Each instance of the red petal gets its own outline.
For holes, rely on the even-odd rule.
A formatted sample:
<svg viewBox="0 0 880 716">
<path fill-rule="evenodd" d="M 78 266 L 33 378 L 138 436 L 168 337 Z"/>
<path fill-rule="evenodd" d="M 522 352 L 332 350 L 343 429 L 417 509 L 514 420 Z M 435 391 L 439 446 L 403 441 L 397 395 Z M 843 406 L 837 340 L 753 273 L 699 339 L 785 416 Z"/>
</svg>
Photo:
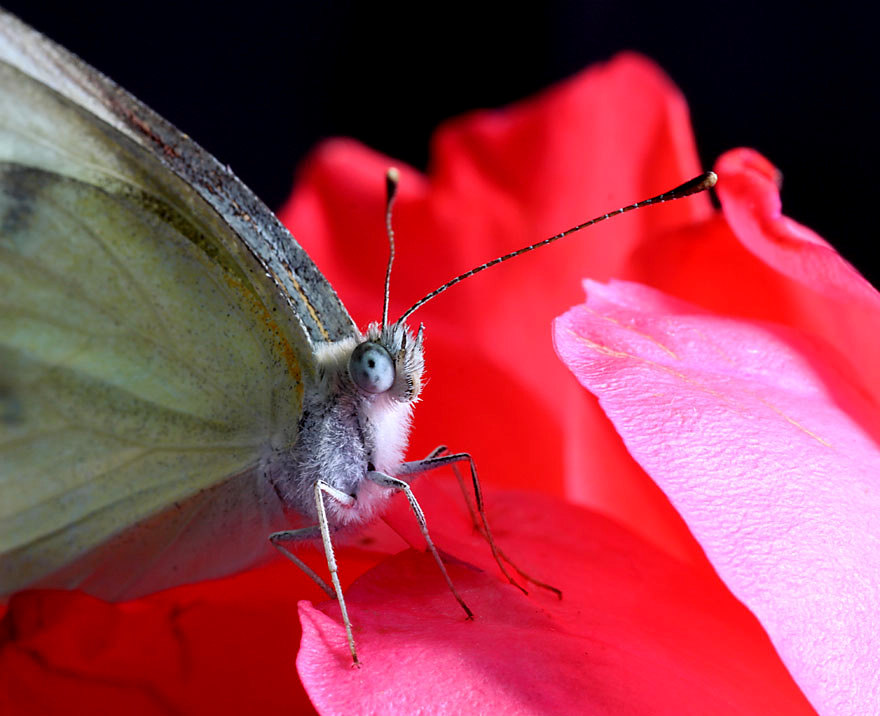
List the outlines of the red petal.
<svg viewBox="0 0 880 716">
<path fill-rule="evenodd" d="M 880 413 L 863 395 L 833 349 L 780 326 L 716 317 L 642 286 L 616 282 L 606 286 L 587 281 L 589 300 L 557 320 L 555 331 L 557 350 L 584 386 L 596 394 L 632 454 L 667 493 L 732 591 L 758 616 L 794 676 L 812 702 L 824 713 L 871 713 L 880 698 L 880 655 L 877 650 L 874 618 L 880 611 L 880 522 L 880 485 L 876 471 L 880 461 Z"/>
<path fill-rule="evenodd" d="M 873 393 L 875 404 L 880 405 L 880 333 L 867 327 L 880 324 L 880 293 L 817 234 L 782 214 L 779 193 L 779 175 L 774 166 L 754 150 L 739 149 L 728 152 L 719 159 L 716 168 L 719 175 L 718 192 L 725 218 L 740 241 L 770 266 L 799 283 L 801 294 L 812 294 L 801 298 L 799 309 L 789 324 L 800 326 L 838 346 L 845 347 L 864 387 Z"/>
<path fill-rule="evenodd" d="M 880 294 L 844 259 L 823 239 L 814 232 L 782 214 L 779 193 L 781 176 L 774 166 L 756 151 L 748 149 L 736 149 L 726 153 L 717 161 L 716 168 L 719 178 L 717 190 L 725 217 L 733 230 L 743 244 L 775 269 L 801 282 L 807 286 L 844 302 L 857 301 L 874 312 L 880 312 Z"/>
<path fill-rule="evenodd" d="M 572 380 L 552 352 L 548 328 L 551 318 L 579 299 L 579 284 L 586 266 L 593 276 L 617 275 L 641 237 L 700 220 L 712 213 L 707 197 L 698 197 L 631 215 L 465 281 L 412 317 L 426 324 L 428 383 L 418 412 L 410 454 L 419 458 L 441 443 L 473 453 L 487 482 L 564 494 L 612 514 L 674 553 L 699 561 L 701 553 L 664 497 L 635 465 L 590 396 L 571 390 Z M 651 62 L 625 54 L 528 101 L 500 111 L 477 113 L 441 128 L 434 143 L 433 169 L 428 179 L 405 167 L 396 209 L 397 262 L 392 282 L 392 316 L 400 315 L 407 305 L 456 274 L 615 207 L 669 188 L 700 171 L 683 98 Z M 359 323 L 379 317 L 387 246 L 382 218 L 385 167 L 395 163 L 349 142 L 330 142 L 315 154 L 281 216 L 335 287 Z"/>
<path fill-rule="evenodd" d="M 740 714 L 744 713 L 807 714 L 814 712 L 788 676 L 754 617 L 733 598 L 712 573 L 688 568 L 604 517 L 548 497 L 509 492 L 489 495 L 490 516 L 501 545 L 524 566 L 555 582 L 565 593 L 562 601 L 536 588 L 528 598 L 499 579 L 485 543 L 472 533 L 460 533 L 453 552 L 470 560 L 450 564 L 451 576 L 477 617 L 468 623 L 427 554 L 408 550 L 367 573 L 346 593 L 363 668 L 352 669 L 337 605 L 328 602 L 316 608 L 302 601 L 303 643 L 296 665 L 314 703 L 322 714 L 383 713 L 491 713 Z M 445 548 L 456 542 L 449 534 L 437 538 Z"/>
<path fill-rule="evenodd" d="M 302 632 L 294 605 L 298 597 L 321 598 L 322 591 L 292 565 L 282 562 L 230 578 L 181 587 L 128 603 L 109 604 L 77 592 L 31 590 L 14 595 L 0 624 L 0 714 L 17 714 L 168 714 L 312 713 L 313 709 L 297 676 L 294 663 Z M 347 582 L 376 561 L 378 556 L 349 548 L 339 550 L 341 577 Z M 310 560 L 320 572 L 323 557 L 315 553 Z"/>
</svg>

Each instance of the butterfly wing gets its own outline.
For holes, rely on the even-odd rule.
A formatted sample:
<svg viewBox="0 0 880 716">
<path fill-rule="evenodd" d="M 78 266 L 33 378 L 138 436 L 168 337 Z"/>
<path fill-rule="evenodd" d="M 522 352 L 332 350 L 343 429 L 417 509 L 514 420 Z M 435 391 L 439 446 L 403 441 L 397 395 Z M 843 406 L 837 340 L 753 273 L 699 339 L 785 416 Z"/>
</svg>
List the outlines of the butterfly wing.
<svg viewBox="0 0 880 716">
<path fill-rule="evenodd" d="M 350 317 L 316 267 L 265 206 L 211 156 L 103 76 L 7 14 L 0 15 L 0 485 L 0 595 L 33 584 L 84 588 L 100 596 L 118 598 L 238 570 L 270 554 L 266 534 L 288 524 L 272 485 L 263 484 L 257 465 L 267 450 L 295 442 L 304 386 L 313 372 L 313 342 L 351 335 L 355 330 Z"/>
</svg>

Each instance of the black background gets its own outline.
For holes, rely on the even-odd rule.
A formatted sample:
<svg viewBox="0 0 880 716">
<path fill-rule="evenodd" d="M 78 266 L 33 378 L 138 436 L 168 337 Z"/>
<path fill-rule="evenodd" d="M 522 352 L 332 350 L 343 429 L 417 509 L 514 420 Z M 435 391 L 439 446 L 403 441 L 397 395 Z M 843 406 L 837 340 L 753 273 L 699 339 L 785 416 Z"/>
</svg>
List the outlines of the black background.
<svg viewBox="0 0 880 716">
<path fill-rule="evenodd" d="M 765 153 L 784 173 L 783 200 L 786 213 L 824 235 L 878 286 L 880 262 L 875 256 L 876 161 L 880 115 L 876 101 L 878 58 L 877 16 L 844 4 L 696 3 L 544 2 L 516 10 L 514 5 L 450 1 L 443 3 L 290 2 L 189 5 L 178 3 L 51 3 L 7 1 L 6 8 L 99 68 L 189 134 L 228 165 L 271 206 L 277 209 L 289 191 L 298 161 L 322 137 L 348 134 L 394 157 L 425 168 L 429 135 L 440 121 L 473 108 L 498 106 L 519 99 L 618 51 L 635 48 L 656 60 L 683 90 L 690 104 L 699 152 L 707 169 L 725 149 L 746 144 Z"/>
</svg>

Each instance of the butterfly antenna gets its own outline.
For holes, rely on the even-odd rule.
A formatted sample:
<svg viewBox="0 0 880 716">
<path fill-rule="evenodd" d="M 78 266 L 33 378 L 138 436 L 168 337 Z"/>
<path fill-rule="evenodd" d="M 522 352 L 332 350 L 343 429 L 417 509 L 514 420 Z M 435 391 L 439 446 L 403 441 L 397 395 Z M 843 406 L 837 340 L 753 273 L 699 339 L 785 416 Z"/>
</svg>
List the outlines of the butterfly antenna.
<svg viewBox="0 0 880 716">
<path fill-rule="evenodd" d="M 679 199 L 704 191 L 715 185 L 718 176 L 713 172 L 709 171 L 675 188 L 645 200 L 640 201 L 599 216 L 546 239 L 522 248 L 487 262 L 452 279 L 416 302 L 397 320 L 399 324 L 426 303 L 456 284 L 489 268 L 549 244 L 588 227 L 624 213 L 651 205 Z"/>
<path fill-rule="evenodd" d="M 399 172 L 396 168 L 392 167 L 386 171 L 386 200 L 385 215 L 386 231 L 389 243 L 389 257 L 387 265 L 385 281 L 382 325 L 383 331 L 388 323 L 388 315 L 390 295 L 390 281 L 393 261 L 395 254 L 394 234 L 392 226 L 392 207 L 395 199 L 400 177 Z"/>
</svg>

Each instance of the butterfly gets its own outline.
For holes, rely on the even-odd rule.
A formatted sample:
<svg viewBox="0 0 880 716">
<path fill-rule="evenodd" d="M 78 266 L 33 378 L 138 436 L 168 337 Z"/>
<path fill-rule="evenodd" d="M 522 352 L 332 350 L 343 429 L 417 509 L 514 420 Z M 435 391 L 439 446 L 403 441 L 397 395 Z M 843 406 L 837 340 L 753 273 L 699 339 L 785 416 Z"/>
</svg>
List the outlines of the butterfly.
<svg viewBox="0 0 880 716">
<path fill-rule="evenodd" d="M 109 79 L 7 13 L 0 14 L 0 382 L 0 595 L 31 586 L 77 588 L 106 599 L 129 599 L 177 584 L 230 574 L 273 558 L 273 545 L 339 601 L 353 663 L 359 661 L 333 555 L 332 535 L 362 526 L 382 513 L 390 494 L 404 492 L 429 547 L 465 614 L 471 613 L 451 583 L 409 484 L 416 475 L 443 465 L 462 465 L 470 469 L 481 527 L 501 569 L 512 583 L 485 519 L 474 462 L 468 454 L 437 449 L 422 460 L 404 461 L 413 405 L 420 395 L 424 365 L 423 327 L 412 331 L 406 320 L 425 303 L 462 280 L 617 213 L 694 193 L 715 183 L 710 173 L 654 198 L 621 209 L 477 267 L 424 296 L 393 323 L 388 318 L 388 272 L 382 318 L 361 332 L 312 260 L 279 221 L 224 165 Z M 296 544 L 305 540 L 323 542 L 331 580 L 329 585 L 296 556 Z M 389 171 L 386 221 L 393 254 L 391 211 L 398 177 Z"/>
</svg>

